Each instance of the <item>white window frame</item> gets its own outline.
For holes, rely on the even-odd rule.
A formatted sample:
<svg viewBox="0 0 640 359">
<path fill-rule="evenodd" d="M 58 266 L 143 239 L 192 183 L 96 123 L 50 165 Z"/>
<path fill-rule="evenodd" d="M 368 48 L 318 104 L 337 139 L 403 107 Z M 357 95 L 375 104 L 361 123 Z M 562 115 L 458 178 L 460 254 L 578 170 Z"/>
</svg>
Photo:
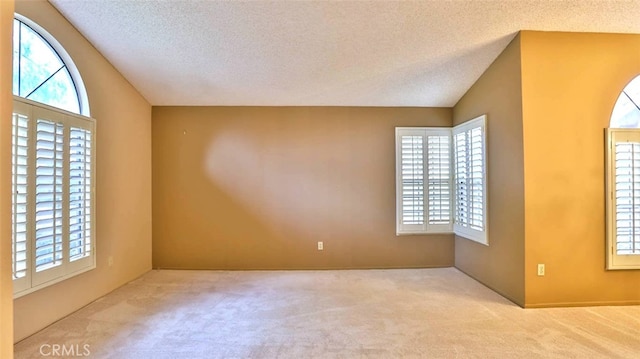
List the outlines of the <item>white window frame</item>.
<svg viewBox="0 0 640 359">
<path fill-rule="evenodd" d="M 636 254 L 618 254 L 617 248 L 618 228 L 618 216 L 617 205 L 618 200 L 616 179 L 619 166 L 616 165 L 616 152 L 615 148 L 616 144 L 625 142 L 640 145 L 640 129 L 629 129 L 610 128 L 605 129 L 606 141 L 606 207 L 606 221 L 607 225 L 606 238 L 606 270 L 617 270 L 640 269 L 640 253 Z M 632 169 L 632 177 L 640 176 L 640 164 Z M 640 224 L 634 225 L 632 230 L 635 236 L 636 229 L 640 237 Z M 640 214 L 638 219 L 632 218 L 632 222 L 636 223 L 640 223 Z M 636 205 L 631 197 L 632 207 L 640 206 L 640 201 Z M 640 191 L 640 187 L 636 190 L 632 186 L 632 192 Z M 635 159 L 631 163 L 636 162 Z"/>
<path fill-rule="evenodd" d="M 39 35 L 47 42 L 63 62 L 72 79 L 78 98 L 80 109 L 79 115 L 90 117 L 90 108 L 86 88 L 78 69 L 71 57 L 62 45 L 45 29 L 35 22 L 20 14 L 15 13 L 14 18 L 29 27 Z"/>
<path fill-rule="evenodd" d="M 19 278 L 14 278 L 14 299 L 90 270 L 96 268 L 96 220 L 95 201 L 96 135 L 94 119 L 69 112 L 33 101 L 14 96 L 14 116 L 18 114 L 26 118 L 29 123 L 28 131 L 27 158 L 27 170 L 26 239 L 26 274 Z M 47 269 L 36 271 L 35 253 L 36 189 L 35 177 L 36 169 L 36 153 L 35 149 L 36 133 L 36 124 L 39 119 L 60 124 L 64 127 L 62 147 L 63 147 L 63 171 L 62 222 L 64 226 L 62 240 L 62 257 L 60 265 Z M 70 214 L 68 185 L 70 187 L 70 154 L 69 147 L 71 143 L 69 136 L 70 128 L 89 130 L 91 134 L 90 163 L 89 171 L 90 175 L 89 207 L 90 226 L 88 230 L 89 246 L 88 255 L 76 260 L 70 260 Z M 16 246 L 15 234 L 11 245 Z M 15 217 L 12 222 L 14 227 L 16 222 Z M 17 262 L 14 256 L 13 263 Z"/>
<path fill-rule="evenodd" d="M 434 233 L 451 233 L 453 228 L 453 224 L 451 216 L 452 201 L 451 184 L 452 179 L 451 172 L 451 128 L 443 128 L 425 127 L 421 128 L 413 127 L 397 127 L 396 133 L 396 235 Z M 421 171 L 423 175 L 422 204 L 423 214 L 421 219 L 421 223 L 404 223 L 403 198 L 403 180 L 402 165 L 403 161 L 402 150 L 402 137 L 413 136 L 421 138 L 422 146 L 422 158 Z M 430 155 L 428 141 L 430 137 L 445 137 L 449 145 L 447 154 L 449 167 L 448 185 L 449 193 L 444 195 L 449 197 L 446 205 L 449 209 L 449 216 L 448 220 L 433 223 L 430 219 L 429 184 L 430 170 L 435 164 L 430 163 Z"/>
<path fill-rule="evenodd" d="M 489 245 L 488 236 L 488 213 L 487 174 L 486 115 L 483 115 L 454 127 L 397 127 L 395 132 L 396 146 L 396 235 L 446 233 L 453 233 L 459 236 L 485 245 Z M 462 222 L 457 216 L 457 208 L 459 201 L 455 198 L 460 195 L 457 190 L 458 186 L 455 182 L 456 178 L 456 156 L 454 144 L 454 135 L 461 133 L 469 133 L 475 129 L 479 129 L 482 135 L 481 140 L 482 181 L 481 194 L 482 198 L 481 203 L 482 209 L 481 230 Z M 449 186 L 448 190 L 450 214 L 448 224 L 429 224 L 429 206 L 428 187 L 429 165 L 429 153 L 427 144 L 429 136 L 447 136 L 449 143 Z M 423 220 L 416 224 L 409 224 L 403 223 L 402 151 L 402 136 L 417 136 L 422 138 L 423 160 L 422 166 L 423 182 Z"/>
<path fill-rule="evenodd" d="M 488 246 L 487 193 L 487 173 L 486 128 L 486 115 L 482 115 L 452 128 L 452 134 L 453 149 L 454 185 L 455 194 L 454 205 L 454 220 L 453 229 L 455 234 Z M 468 198 L 468 193 L 463 193 L 463 187 L 476 186 L 471 183 L 471 178 L 461 179 L 458 176 L 458 169 L 460 165 L 465 166 L 468 172 L 473 165 L 472 161 L 477 161 L 479 156 L 481 160 L 481 199 Z M 464 134 L 467 139 L 475 129 L 481 131 L 481 143 L 479 148 L 472 149 L 473 153 L 465 155 L 457 151 L 455 141 L 457 134 Z M 472 215 L 474 203 L 481 206 L 480 223 L 472 224 L 460 214 L 465 211 L 468 217 Z M 481 151 L 480 155 L 476 152 Z"/>
</svg>

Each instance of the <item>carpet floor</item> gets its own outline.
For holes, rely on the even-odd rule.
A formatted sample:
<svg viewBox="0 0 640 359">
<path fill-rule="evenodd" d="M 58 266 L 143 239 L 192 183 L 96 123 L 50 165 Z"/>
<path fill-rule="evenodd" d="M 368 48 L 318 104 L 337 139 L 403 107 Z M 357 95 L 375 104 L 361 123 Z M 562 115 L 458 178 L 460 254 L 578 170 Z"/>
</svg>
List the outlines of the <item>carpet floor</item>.
<svg viewBox="0 0 640 359">
<path fill-rule="evenodd" d="M 524 310 L 454 268 L 422 269 L 322 271 L 195 271 L 155 270 L 120 288 L 15 345 L 15 359 L 56 357 L 51 350 L 58 348 L 58 353 L 95 358 L 131 359 L 198 358 L 520 358 L 640 358 L 640 306 L 533 309 Z"/>
</svg>

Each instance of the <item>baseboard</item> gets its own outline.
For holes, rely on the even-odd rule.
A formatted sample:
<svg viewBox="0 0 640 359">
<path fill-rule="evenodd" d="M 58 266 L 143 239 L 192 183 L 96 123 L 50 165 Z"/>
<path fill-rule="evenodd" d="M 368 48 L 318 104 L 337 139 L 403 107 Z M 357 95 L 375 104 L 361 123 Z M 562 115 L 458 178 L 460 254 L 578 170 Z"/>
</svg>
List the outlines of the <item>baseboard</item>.
<svg viewBox="0 0 640 359">
<path fill-rule="evenodd" d="M 320 271 L 329 270 L 370 270 L 403 269 L 420 269 L 443 268 L 453 268 L 453 265 L 428 265 L 426 266 L 374 266 L 334 267 L 293 267 L 289 268 L 285 267 L 197 267 L 199 268 L 191 267 L 177 267 L 165 266 L 153 267 L 153 270 L 192 270 L 215 271 L 311 271 L 316 270 Z"/>
<path fill-rule="evenodd" d="M 596 301 L 574 302 L 563 302 L 543 303 L 525 304 L 525 308 L 529 309 L 544 308 L 574 307 L 606 306 L 629 306 L 640 305 L 640 300 L 633 300 L 629 301 Z"/>
</svg>

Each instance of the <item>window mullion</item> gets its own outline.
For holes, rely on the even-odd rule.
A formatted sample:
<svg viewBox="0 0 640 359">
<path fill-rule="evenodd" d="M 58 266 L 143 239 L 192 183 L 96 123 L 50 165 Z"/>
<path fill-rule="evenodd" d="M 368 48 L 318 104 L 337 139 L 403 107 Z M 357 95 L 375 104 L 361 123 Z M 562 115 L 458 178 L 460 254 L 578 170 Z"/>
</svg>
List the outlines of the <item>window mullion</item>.
<svg viewBox="0 0 640 359">
<path fill-rule="evenodd" d="M 63 152 L 62 159 L 63 157 L 62 180 L 62 250 L 63 256 L 62 261 L 65 273 L 69 270 L 67 269 L 70 258 L 70 246 L 69 242 L 70 238 L 69 227 L 70 227 L 69 214 L 69 204 L 70 196 L 69 191 L 70 151 L 70 128 L 72 127 L 66 124 L 63 127 Z"/>
<path fill-rule="evenodd" d="M 33 286 L 36 265 L 35 244 L 36 233 L 34 224 L 36 220 L 36 162 L 36 132 L 37 128 L 34 114 L 31 107 L 28 116 L 29 126 L 28 130 L 29 142 L 27 153 L 28 158 L 27 199 L 27 221 L 28 225 L 26 230 L 27 236 L 27 275 L 29 279 L 29 287 Z"/>
</svg>

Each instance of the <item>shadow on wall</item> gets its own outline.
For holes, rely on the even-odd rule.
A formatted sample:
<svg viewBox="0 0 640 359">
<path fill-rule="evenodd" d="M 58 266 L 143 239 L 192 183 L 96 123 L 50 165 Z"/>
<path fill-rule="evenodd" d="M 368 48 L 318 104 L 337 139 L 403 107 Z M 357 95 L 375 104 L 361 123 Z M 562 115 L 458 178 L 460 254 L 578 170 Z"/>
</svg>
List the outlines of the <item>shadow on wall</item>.
<svg viewBox="0 0 640 359">
<path fill-rule="evenodd" d="M 328 147 L 335 149 L 339 148 L 344 155 L 349 153 L 349 139 L 311 134 L 302 138 L 294 138 L 284 134 L 279 138 L 260 139 L 260 133 L 240 133 L 231 128 L 215 135 L 208 147 L 204 161 L 206 172 L 211 183 L 233 198 L 272 233 L 285 232 L 296 237 L 324 239 L 317 236 L 331 232 L 353 235 L 375 235 L 366 231 L 373 226 L 368 222 L 373 218 L 367 215 L 367 209 L 385 207 L 379 196 L 371 196 L 365 187 L 374 182 L 365 178 L 355 181 L 349 179 L 358 177 L 358 167 L 367 165 L 356 162 L 345 156 L 323 150 Z M 265 145 L 262 149 L 256 144 L 261 142 Z M 321 236 L 328 240 L 332 236 Z"/>
</svg>

